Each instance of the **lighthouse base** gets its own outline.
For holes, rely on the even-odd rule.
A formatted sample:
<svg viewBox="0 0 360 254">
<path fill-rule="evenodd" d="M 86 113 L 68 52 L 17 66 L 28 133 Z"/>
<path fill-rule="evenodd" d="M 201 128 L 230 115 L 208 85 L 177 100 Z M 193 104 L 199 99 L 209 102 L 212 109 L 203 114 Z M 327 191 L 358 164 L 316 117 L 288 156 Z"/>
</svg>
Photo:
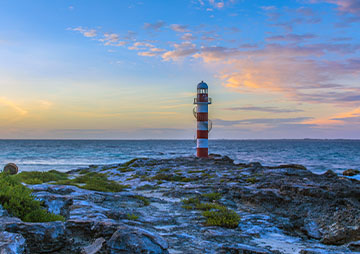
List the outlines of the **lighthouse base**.
<svg viewBox="0 0 360 254">
<path fill-rule="evenodd" d="M 197 157 L 202 158 L 208 158 L 208 148 L 197 148 Z"/>
</svg>

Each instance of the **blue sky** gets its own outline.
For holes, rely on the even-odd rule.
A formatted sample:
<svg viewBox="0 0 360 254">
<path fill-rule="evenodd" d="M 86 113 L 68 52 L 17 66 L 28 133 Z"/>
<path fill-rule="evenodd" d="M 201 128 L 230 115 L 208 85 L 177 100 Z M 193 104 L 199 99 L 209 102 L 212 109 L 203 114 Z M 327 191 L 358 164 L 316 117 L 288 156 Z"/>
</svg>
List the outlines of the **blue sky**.
<svg viewBox="0 0 360 254">
<path fill-rule="evenodd" d="M 353 0 L 309 0 L 275 1 L 241 0 L 103 1 L 16 1 L 2 0 L 0 6 L 0 138 L 104 138 L 108 139 L 141 138 L 194 138 L 196 122 L 192 115 L 192 101 L 197 83 L 203 80 L 208 83 L 210 95 L 215 101 L 210 108 L 210 117 L 215 124 L 209 138 L 360 138 L 358 128 L 360 121 L 360 37 L 359 33 L 360 11 L 360 2 Z"/>
</svg>

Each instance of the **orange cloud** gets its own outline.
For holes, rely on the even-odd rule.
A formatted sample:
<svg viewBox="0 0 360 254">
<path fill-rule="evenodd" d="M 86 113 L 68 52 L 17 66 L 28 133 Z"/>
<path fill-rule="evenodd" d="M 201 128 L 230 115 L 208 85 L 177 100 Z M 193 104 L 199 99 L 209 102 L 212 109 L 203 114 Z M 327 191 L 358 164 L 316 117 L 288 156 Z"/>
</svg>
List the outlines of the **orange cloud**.
<svg viewBox="0 0 360 254">
<path fill-rule="evenodd" d="M 356 120 L 360 119 L 360 107 L 353 110 L 337 114 L 333 115 L 329 117 L 317 119 L 306 121 L 306 124 L 312 124 L 324 126 L 329 125 L 342 125 L 352 119 L 352 120 Z"/>
</svg>

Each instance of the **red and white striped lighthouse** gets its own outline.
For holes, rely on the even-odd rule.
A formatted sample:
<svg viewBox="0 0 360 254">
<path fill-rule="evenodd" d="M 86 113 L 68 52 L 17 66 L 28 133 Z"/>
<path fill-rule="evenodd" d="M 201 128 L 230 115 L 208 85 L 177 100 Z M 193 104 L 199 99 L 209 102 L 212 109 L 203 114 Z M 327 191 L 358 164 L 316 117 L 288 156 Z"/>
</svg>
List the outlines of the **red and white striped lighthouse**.
<svg viewBox="0 0 360 254">
<path fill-rule="evenodd" d="M 208 85 L 203 81 L 197 85 L 197 98 L 194 98 L 194 104 L 196 104 L 196 112 L 194 111 L 194 115 L 196 113 L 197 125 L 197 157 L 202 158 L 208 158 L 208 133 L 211 128 L 209 128 L 208 111 L 208 105 L 211 104 L 211 98 L 208 98 Z"/>
</svg>

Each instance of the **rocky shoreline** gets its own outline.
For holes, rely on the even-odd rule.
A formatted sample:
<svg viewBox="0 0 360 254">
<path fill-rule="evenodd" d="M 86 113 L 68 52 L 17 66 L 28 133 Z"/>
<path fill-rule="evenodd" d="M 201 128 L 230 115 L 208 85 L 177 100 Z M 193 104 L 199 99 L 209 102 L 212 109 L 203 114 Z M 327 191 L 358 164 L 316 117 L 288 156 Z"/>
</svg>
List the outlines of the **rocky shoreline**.
<svg viewBox="0 0 360 254">
<path fill-rule="evenodd" d="M 37 199 L 41 200 L 48 211 L 65 216 L 65 221 L 38 223 L 23 222 L 18 218 L 12 217 L 0 206 L 0 253 L 182 253 L 297 253 L 306 254 L 329 253 L 360 253 L 360 181 L 339 176 L 330 171 L 318 176 L 300 165 L 282 165 L 274 167 L 264 167 L 260 163 L 236 164 L 230 158 L 213 154 L 209 159 L 200 159 L 193 157 L 160 160 L 139 158 L 123 164 L 103 166 L 92 166 L 67 172 L 70 179 L 83 174 L 99 173 L 105 174 L 109 180 L 128 185 L 122 192 L 103 192 L 84 189 L 79 186 L 48 183 L 29 185 Z M 206 214 L 202 210 L 204 206 L 209 213 L 217 209 L 235 212 L 239 219 L 236 227 L 212 226 L 206 219 Z M 211 195 L 217 198 L 208 200 Z"/>
</svg>

